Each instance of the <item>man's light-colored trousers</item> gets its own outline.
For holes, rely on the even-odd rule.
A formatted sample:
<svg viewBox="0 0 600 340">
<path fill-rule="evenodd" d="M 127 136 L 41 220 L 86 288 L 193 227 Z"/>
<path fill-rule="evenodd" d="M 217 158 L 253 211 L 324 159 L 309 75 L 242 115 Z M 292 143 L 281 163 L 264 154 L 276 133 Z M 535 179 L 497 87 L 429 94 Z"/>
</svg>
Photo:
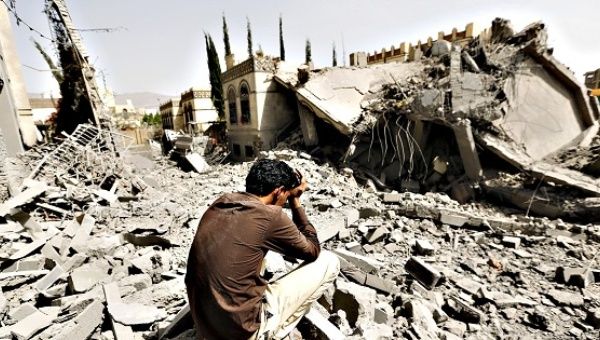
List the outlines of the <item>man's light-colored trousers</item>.
<svg viewBox="0 0 600 340">
<path fill-rule="evenodd" d="M 265 292 L 265 297 L 262 308 L 261 325 L 258 331 L 251 339 L 281 339 L 285 337 L 293 330 L 304 315 L 309 312 L 313 302 L 319 298 L 338 276 L 340 268 L 339 260 L 336 255 L 323 249 L 318 258 L 313 262 L 302 265 L 274 282 L 270 283 Z"/>
</svg>

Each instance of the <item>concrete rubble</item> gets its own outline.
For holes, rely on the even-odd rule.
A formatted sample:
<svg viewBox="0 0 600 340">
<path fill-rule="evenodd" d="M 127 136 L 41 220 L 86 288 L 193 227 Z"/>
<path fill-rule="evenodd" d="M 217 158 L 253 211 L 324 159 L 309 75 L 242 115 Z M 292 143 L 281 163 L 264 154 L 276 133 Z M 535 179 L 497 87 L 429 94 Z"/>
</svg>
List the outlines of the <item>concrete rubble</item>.
<svg viewBox="0 0 600 340">
<path fill-rule="evenodd" d="M 594 196 L 599 183 L 574 156 L 581 149 L 587 163 L 597 161 L 592 151 L 600 145 L 598 138 L 591 138 L 589 144 L 540 145 L 538 140 L 519 139 L 504 116 L 524 105 L 506 106 L 505 97 L 519 102 L 519 91 L 509 93 L 498 84 L 510 83 L 513 91 L 527 74 L 507 76 L 506 65 L 536 62 L 564 73 L 545 48 L 543 26 L 536 24 L 517 34 L 502 20 L 493 22 L 492 46 L 471 46 L 458 52 L 453 46 L 437 46 L 433 57 L 408 66 L 382 66 L 360 75 L 370 84 L 343 86 L 360 109 L 345 117 L 334 104 L 316 102 L 339 96 L 334 87 L 326 97 L 321 92 L 329 85 L 324 80 L 306 87 L 299 93 L 310 107 L 342 134 L 353 134 L 354 152 L 343 151 L 332 161 L 336 145 L 330 145 L 330 153 L 291 149 L 303 138 L 293 134 L 275 150 L 261 152 L 259 157 L 284 160 L 305 175 L 311 188 L 301 197 L 324 247 L 339 255 L 342 271 L 333 288 L 316 303 L 298 328 L 304 339 L 499 339 L 600 338 L 600 261 L 598 257 L 600 202 Z M 225 192 L 244 191 L 244 179 L 252 163 L 207 165 L 193 155 L 189 173 L 162 155 L 154 155 L 154 167 L 139 166 L 127 161 L 115 135 L 82 124 L 59 145 L 40 146 L 3 163 L 11 196 L 0 203 L 0 339 L 195 339 L 183 280 L 190 243 L 202 215 L 215 198 Z M 384 142 L 371 145 L 373 134 L 381 127 L 381 137 L 401 132 L 407 146 L 392 158 L 380 157 Z M 266 268 L 275 278 L 293 266 L 282 258 L 269 253 Z M 581 121 L 592 111 L 588 102 L 574 95 Z M 572 130 L 563 138 L 577 140 L 581 135 Z M 532 195 L 520 202 L 524 190 L 534 187 Z M 386 82 L 374 82 L 375 74 L 385 74 Z M 379 148 L 379 157 L 368 149 Z M 383 121 L 407 124 L 394 126 Z"/>
</svg>

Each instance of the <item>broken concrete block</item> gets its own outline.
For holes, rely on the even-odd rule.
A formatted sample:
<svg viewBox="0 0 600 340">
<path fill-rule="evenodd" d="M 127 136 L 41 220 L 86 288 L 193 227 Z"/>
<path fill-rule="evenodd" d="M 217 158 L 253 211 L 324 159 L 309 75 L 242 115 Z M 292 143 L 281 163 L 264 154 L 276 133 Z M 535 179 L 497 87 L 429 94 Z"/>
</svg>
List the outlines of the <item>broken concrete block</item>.
<svg viewBox="0 0 600 340">
<path fill-rule="evenodd" d="M 438 329 L 437 323 L 434 319 L 432 312 L 419 300 L 410 300 L 403 304 L 404 309 L 410 317 L 410 323 L 418 326 L 424 329 L 429 334 L 435 335 Z"/>
<path fill-rule="evenodd" d="M 519 237 L 505 236 L 502 239 L 502 243 L 506 246 L 515 249 L 519 247 L 521 240 Z"/>
<path fill-rule="evenodd" d="M 96 266 L 86 266 L 74 269 L 68 279 L 70 289 L 74 292 L 79 293 L 87 291 L 97 284 L 106 281 L 110 279 L 110 275 L 103 269 Z"/>
<path fill-rule="evenodd" d="M 402 202 L 402 194 L 398 193 L 384 193 L 383 196 L 382 201 L 385 203 L 398 203 Z"/>
<path fill-rule="evenodd" d="M 383 241 L 385 237 L 389 234 L 389 232 L 386 227 L 381 226 L 381 227 L 376 228 L 369 231 L 369 232 L 365 237 L 368 243 L 371 244 L 378 242 Z"/>
<path fill-rule="evenodd" d="M 451 297 L 447 300 L 447 304 L 452 314 L 449 315 L 455 319 L 468 323 L 480 323 L 485 320 L 485 315 L 479 310 L 471 306 L 466 302 L 456 297 Z"/>
<path fill-rule="evenodd" d="M 420 240 L 416 240 L 415 247 L 416 250 L 419 255 L 430 256 L 428 255 L 433 255 L 435 251 L 435 249 L 431 243 L 427 240 L 423 239 L 418 239 Z"/>
<path fill-rule="evenodd" d="M 590 269 L 584 268 L 578 268 L 558 267 L 556 270 L 555 280 L 559 283 L 576 286 L 581 288 L 585 288 L 589 285 L 595 282 L 593 274 Z"/>
<path fill-rule="evenodd" d="M 320 313 L 313 308 L 305 315 L 306 319 L 322 332 L 323 339 L 338 340 L 342 340 L 346 338 L 342 332 L 334 325 L 330 322 Z"/>
<path fill-rule="evenodd" d="M 9 318 L 14 322 L 16 322 L 20 321 L 24 319 L 28 316 L 38 311 L 38 309 L 33 306 L 33 305 L 29 303 L 25 303 L 20 305 L 20 306 L 16 308 L 11 310 L 8 314 Z"/>
<path fill-rule="evenodd" d="M 35 181 L 30 180 L 28 184 L 28 188 L 12 197 L 1 204 L 0 205 L 0 216 L 5 216 L 10 213 L 11 209 L 23 205 L 48 190 L 46 183 Z"/>
<path fill-rule="evenodd" d="M 407 262 L 405 266 L 405 270 L 413 277 L 418 281 L 424 286 L 429 289 L 433 289 L 435 287 L 442 277 L 442 274 L 431 266 L 420 259 L 416 257 L 411 257 Z"/>
<path fill-rule="evenodd" d="M 376 294 L 375 290 L 368 288 L 349 282 L 338 279 L 336 282 L 336 290 L 333 297 L 333 310 L 343 310 L 346 314 L 349 324 L 353 327 L 355 327 L 360 318 L 363 321 L 368 321 L 373 319 L 374 309 L 374 303 L 376 300 Z"/>
<path fill-rule="evenodd" d="M 149 306 L 136 303 L 128 303 L 130 304 L 116 302 L 108 305 L 108 310 L 110 314 L 115 321 L 124 325 L 135 325 L 150 324 L 156 321 L 164 319 L 167 315 L 164 310 L 153 306 Z"/>
<path fill-rule="evenodd" d="M 566 291 L 562 291 L 554 289 L 551 289 L 547 294 L 553 302 L 560 306 L 564 306 L 579 307 L 583 306 L 584 302 L 583 296 L 580 294 L 571 293 Z"/>
<path fill-rule="evenodd" d="M 78 252 L 84 252 L 87 248 L 86 244 L 90 234 L 94 226 L 95 220 L 91 215 L 86 214 L 77 218 L 80 224 L 76 231 L 74 236 L 69 244 L 69 248 L 71 248 Z"/>
<path fill-rule="evenodd" d="M 355 253 L 344 249 L 339 248 L 331 251 L 340 257 L 353 264 L 360 269 L 368 273 L 378 271 L 383 265 L 383 263 L 374 259 L 364 256 Z"/>
<path fill-rule="evenodd" d="M 104 306 L 102 302 L 98 300 L 93 300 L 72 322 L 69 327 L 67 327 L 58 335 L 53 339 L 60 340 L 64 340 L 87 339 L 100 324 L 102 322 Z"/>
<path fill-rule="evenodd" d="M 444 224 L 447 224 L 451 226 L 461 227 L 466 224 L 469 220 L 469 218 L 465 216 L 460 215 L 447 211 L 442 211 L 444 210 L 440 211 L 440 222 Z"/>
<path fill-rule="evenodd" d="M 115 282 L 109 284 L 105 284 L 103 287 L 105 298 L 109 310 L 110 312 L 111 305 L 116 304 L 122 303 L 122 302 L 118 286 Z M 111 318 L 112 329 L 115 340 L 119 340 L 132 339 L 134 336 L 132 328 L 115 321 L 114 318 Z"/>
<path fill-rule="evenodd" d="M 349 207 L 345 207 L 340 210 L 344 216 L 346 224 L 346 227 L 352 225 L 357 221 L 358 221 L 360 217 L 360 213 L 358 209 L 353 208 Z"/>
<path fill-rule="evenodd" d="M 125 277 L 118 282 L 121 287 L 133 287 L 137 291 L 145 289 L 152 285 L 152 279 L 150 275 L 144 273 L 142 274 L 138 274 L 130 275 Z"/>
<path fill-rule="evenodd" d="M 381 324 L 391 324 L 394 320 L 394 310 L 389 304 L 382 302 L 380 302 L 375 305 L 374 314 L 374 322 Z"/>
<path fill-rule="evenodd" d="M 11 326 L 11 332 L 14 337 L 19 340 L 26 340 L 31 338 L 35 334 L 51 325 L 54 319 L 54 318 L 37 310 L 31 314 L 21 320 L 17 323 Z"/>
<path fill-rule="evenodd" d="M 56 264 L 54 268 L 47 274 L 35 283 L 34 287 L 39 291 L 41 292 L 46 290 L 52 286 L 55 282 L 59 280 L 62 275 L 66 273 L 64 271 L 62 268 L 59 264 Z"/>
<path fill-rule="evenodd" d="M 15 253 L 10 256 L 9 259 L 12 260 L 18 260 L 27 256 L 41 247 L 46 243 L 46 238 L 42 238 L 35 240 L 32 242 L 27 244 Z"/>
</svg>

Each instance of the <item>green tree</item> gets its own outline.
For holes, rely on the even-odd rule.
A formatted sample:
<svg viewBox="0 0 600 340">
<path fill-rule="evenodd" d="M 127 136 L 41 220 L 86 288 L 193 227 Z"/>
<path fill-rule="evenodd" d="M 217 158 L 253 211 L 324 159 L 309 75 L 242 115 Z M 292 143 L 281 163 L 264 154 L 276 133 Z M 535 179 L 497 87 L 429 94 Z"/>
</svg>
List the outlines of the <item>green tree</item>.
<svg viewBox="0 0 600 340">
<path fill-rule="evenodd" d="M 279 41 L 280 55 L 280 59 L 283 61 L 285 61 L 285 51 L 283 35 L 282 18 L 280 14 L 279 21 Z"/>
<path fill-rule="evenodd" d="M 332 66 L 335 67 L 337 66 L 337 61 L 336 48 L 335 43 L 333 43 L 332 48 Z"/>
<path fill-rule="evenodd" d="M 308 64 L 311 62 L 312 62 L 311 48 L 311 44 L 309 39 L 306 39 L 305 50 L 305 63 Z"/>
<path fill-rule="evenodd" d="M 225 15 L 224 12 L 222 16 L 223 26 L 223 38 L 225 49 L 225 56 L 227 56 L 231 55 L 231 51 L 229 37 L 228 29 L 226 21 Z"/>
<path fill-rule="evenodd" d="M 209 34 L 205 33 L 205 41 L 207 56 L 207 61 L 209 72 L 209 79 L 211 86 L 211 98 L 218 113 L 219 118 L 223 120 L 225 113 L 224 109 L 223 92 L 220 63 L 218 54 L 213 41 Z"/>
<path fill-rule="evenodd" d="M 249 57 L 252 57 L 253 53 L 252 35 L 251 26 L 248 16 L 247 18 L 247 35 L 248 53 Z"/>
</svg>

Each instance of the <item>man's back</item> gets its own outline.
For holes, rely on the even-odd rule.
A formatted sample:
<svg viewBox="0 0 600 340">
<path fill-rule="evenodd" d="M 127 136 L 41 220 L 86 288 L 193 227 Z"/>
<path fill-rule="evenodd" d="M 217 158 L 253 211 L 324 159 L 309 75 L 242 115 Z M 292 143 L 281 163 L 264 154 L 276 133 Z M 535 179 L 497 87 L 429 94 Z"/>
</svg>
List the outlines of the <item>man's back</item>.
<svg viewBox="0 0 600 340">
<path fill-rule="evenodd" d="M 319 248 L 314 228 L 308 224 L 303 212 L 294 212 L 296 225 L 283 213 L 281 207 L 263 204 L 257 196 L 245 193 L 236 193 L 223 195 L 207 210 L 200 223 L 191 248 L 188 263 L 186 281 L 192 314 L 201 337 L 211 339 L 247 339 L 259 328 L 261 301 L 267 283 L 260 275 L 260 267 L 265 254 L 268 249 L 311 261 L 319 255 Z"/>
</svg>

